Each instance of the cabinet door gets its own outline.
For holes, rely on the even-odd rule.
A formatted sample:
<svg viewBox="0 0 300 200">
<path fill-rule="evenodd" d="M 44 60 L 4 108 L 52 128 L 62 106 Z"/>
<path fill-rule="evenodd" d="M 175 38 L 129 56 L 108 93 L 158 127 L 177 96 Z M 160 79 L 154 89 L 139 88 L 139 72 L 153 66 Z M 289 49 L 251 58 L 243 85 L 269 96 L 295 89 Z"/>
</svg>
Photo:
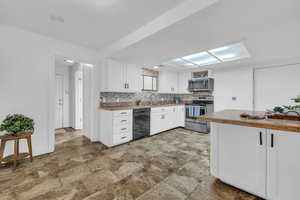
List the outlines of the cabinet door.
<svg viewBox="0 0 300 200">
<path fill-rule="evenodd" d="M 266 191 L 265 192 L 266 184 L 266 136 L 265 129 L 261 129 L 249 127 L 231 125 L 221 124 L 217 125 L 218 136 L 217 134 L 218 142 L 218 157 L 218 173 L 221 180 L 239 188 L 242 188 L 247 191 L 262 197 L 265 197 Z"/>
<path fill-rule="evenodd" d="M 125 83 L 127 83 L 127 90 L 135 92 L 137 92 L 141 91 L 142 87 L 142 84 L 141 80 L 142 76 L 142 71 L 140 67 L 133 65 L 126 65 L 126 69 L 125 78 L 126 79 Z"/>
<path fill-rule="evenodd" d="M 158 133 L 164 131 L 165 127 L 164 127 L 166 123 L 166 114 L 164 113 L 151 113 L 150 128 L 150 135 L 153 135 Z"/>
<path fill-rule="evenodd" d="M 185 106 L 178 106 L 177 109 L 177 127 L 184 127 L 185 125 Z"/>
<path fill-rule="evenodd" d="M 171 72 L 169 75 L 170 87 L 171 93 L 178 93 L 178 73 L 174 72 Z"/>
<path fill-rule="evenodd" d="M 108 60 L 107 63 L 107 75 L 106 79 L 108 84 L 107 85 L 107 90 L 110 91 L 123 91 L 125 90 L 124 83 L 124 68 L 121 64 L 117 62 L 112 60 Z"/>
<path fill-rule="evenodd" d="M 184 73 L 179 73 L 178 76 L 178 92 L 181 93 L 189 93 L 188 88 L 188 82 L 191 78 L 191 72 L 182 72 Z"/>
<path fill-rule="evenodd" d="M 267 187 L 268 195 L 268 199 L 277 200 L 294 200 L 299 199 L 300 195 L 299 185 L 300 175 L 299 171 L 300 169 L 300 160 L 298 155 L 300 151 L 300 134 L 298 133 L 279 131 L 268 130 L 267 138 L 268 138 L 267 151 L 268 149 L 268 189 Z M 273 138 L 273 146 L 272 143 L 272 136 Z"/>
<path fill-rule="evenodd" d="M 178 115 L 178 111 L 177 106 L 172 106 L 169 112 L 168 113 L 167 118 L 168 116 L 168 124 L 169 124 L 167 128 L 167 129 L 171 129 L 179 126 Z"/>
<path fill-rule="evenodd" d="M 176 72 L 166 71 L 161 71 L 159 75 L 159 92 L 164 93 L 174 93 L 178 92 L 178 77 Z"/>
</svg>

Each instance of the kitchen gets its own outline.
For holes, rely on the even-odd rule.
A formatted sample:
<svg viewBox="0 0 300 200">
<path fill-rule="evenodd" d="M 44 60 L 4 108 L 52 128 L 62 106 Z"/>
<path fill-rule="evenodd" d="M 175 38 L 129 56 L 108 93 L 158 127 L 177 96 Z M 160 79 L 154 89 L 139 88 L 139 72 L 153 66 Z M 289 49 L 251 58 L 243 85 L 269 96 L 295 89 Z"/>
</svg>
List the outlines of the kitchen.
<svg viewBox="0 0 300 200">
<path fill-rule="evenodd" d="M 299 2 L 295 0 L 280 1 L 186 0 L 149 1 L 145 0 L 91 0 L 87 1 L 47 0 L 41 2 L 34 0 L 23 1 L 3 0 L 0 4 L 0 67 L 0 140 L 0 196 L 4 199 L 91 199 L 166 200 L 195 200 L 210 199 L 215 200 L 244 199 L 294 200 L 299 199 L 298 185 L 300 164 L 297 158 L 300 143 L 299 107 L 300 89 Z M 76 102 L 69 87 L 74 81 L 66 76 L 72 72 L 71 68 L 82 63 L 82 74 L 76 78 L 82 87 L 78 101 L 82 107 L 80 113 L 65 103 L 69 97 L 69 104 Z M 58 58 L 65 67 L 61 73 L 59 98 L 54 98 L 58 88 L 56 82 L 56 63 Z M 60 122 L 63 136 L 70 135 L 71 139 L 55 144 L 56 120 Z M 20 121 L 29 123 L 28 135 L 24 138 L 32 137 L 25 142 L 15 127 L 19 127 Z M 68 120 L 57 120 L 55 108 L 60 103 L 63 118 L 71 112 Z M 76 128 L 72 124 L 74 112 L 79 117 L 80 133 L 75 137 Z M 12 127 L 7 124 L 14 122 L 9 114 L 19 119 Z M 21 159 L 24 154 L 30 158 Z M 13 164 L 7 161 L 13 157 Z"/>
<path fill-rule="evenodd" d="M 209 133 L 209 127 L 208 123 L 199 122 L 196 118 L 201 115 L 213 112 L 213 95 L 212 97 L 214 79 L 212 77 L 212 72 L 207 70 L 199 72 L 194 72 L 188 71 L 181 73 L 174 71 L 156 71 L 131 65 L 124 65 L 112 60 L 107 60 L 103 68 L 102 79 L 104 88 L 100 94 L 101 103 L 100 104 L 100 124 L 101 132 L 100 141 L 108 146 L 113 146 L 128 142 L 135 138 L 137 139 L 148 136 L 179 127 L 184 127 L 190 130 Z M 117 135 L 114 143 L 111 132 Z M 119 73 L 115 74 L 116 68 Z M 139 137 L 135 135 L 144 135 Z M 154 68 L 162 68 L 162 66 Z M 144 113 L 143 117 L 140 113 Z M 143 124 L 143 126 L 137 124 Z"/>
</svg>

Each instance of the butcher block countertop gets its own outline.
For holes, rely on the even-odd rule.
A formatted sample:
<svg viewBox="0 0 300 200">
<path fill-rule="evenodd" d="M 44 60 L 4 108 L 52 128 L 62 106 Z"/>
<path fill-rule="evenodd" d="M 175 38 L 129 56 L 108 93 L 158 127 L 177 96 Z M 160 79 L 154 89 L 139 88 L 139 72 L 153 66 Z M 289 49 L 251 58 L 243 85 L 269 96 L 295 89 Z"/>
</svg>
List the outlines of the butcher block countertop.
<svg viewBox="0 0 300 200">
<path fill-rule="evenodd" d="M 264 115 L 264 112 L 251 111 L 243 110 L 224 110 L 222 111 L 216 112 L 198 117 L 198 120 L 203 121 L 220 123 L 236 125 L 252 127 L 269 129 L 276 130 L 295 132 L 299 132 L 300 134 L 300 121 L 285 120 L 273 119 L 253 119 L 241 118 L 239 114 L 246 113 L 253 115 Z"/>
<path fill-rule="evenodd" d="M 169 103 L 167 104 L 163 104 L 147 105 L 139 105 L 141 106 L 135 105 L 126 105 L 122 106 L 124 105 L 118 106 L 100 106 L 100 109 L 112 111 L 119 110 L 126 110 L 133 109 L 146 108 L 163 107 L 173 106 L 186 105 L 183 103 L 179 103 L 177 104 L 173 103 Z"/>
</svg>

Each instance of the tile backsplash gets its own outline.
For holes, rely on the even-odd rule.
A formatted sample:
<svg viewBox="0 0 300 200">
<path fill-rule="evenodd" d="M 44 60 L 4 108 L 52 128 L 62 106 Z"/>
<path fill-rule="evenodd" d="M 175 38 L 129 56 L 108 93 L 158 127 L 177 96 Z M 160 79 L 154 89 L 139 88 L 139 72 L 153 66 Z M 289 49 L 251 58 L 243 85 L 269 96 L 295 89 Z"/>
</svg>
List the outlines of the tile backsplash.
<svg viewBox="0 0 300 200">
<path fill-rule="evenodd" d="M 144 102 L 147 101 L 165 101 L 169 102 L 174 100 L 174 98 L 179 98 L 183 101 L 187 101 L 192 100 L 193 97 L 196 96 L 211 95 L 207 93 L 195 94 L 165 94 L 154 92 L 148 92 L 142 91 L 144 92 L 131 93 L 111 92 L 101 92 L 100 95 L 100 102 L 103 103 L 124 102 L 134 102 L 138 100 L 140 100 Z"/>
</svg>

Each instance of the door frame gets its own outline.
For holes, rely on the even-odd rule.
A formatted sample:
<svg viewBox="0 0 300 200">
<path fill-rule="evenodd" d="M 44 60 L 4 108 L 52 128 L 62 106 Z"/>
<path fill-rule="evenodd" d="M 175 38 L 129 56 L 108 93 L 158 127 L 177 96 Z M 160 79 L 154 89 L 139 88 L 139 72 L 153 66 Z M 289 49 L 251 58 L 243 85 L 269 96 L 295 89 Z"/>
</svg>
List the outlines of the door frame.
<svg viewBox="0 0 300 200">
<path fill-rule="evenodd" d="M 59 128 L 63 128 L 64 126 L 64 75 L 62 74 L 56 73 L 55 76 L 55 83 L 56 85 L 56 80 L 58 79 L 56 79 L 59 75 L 62 79 L 62 86 L 61 84 L 62 90 L 62 104 L 63 102 L 62 109 L 62 118 L 61 122 L 62 126 Z M 56 114 L 55 112 L 55 117 L 56 115 Z M 57 89 L 56 87 L 55 90 Z M 55 92 L 57 92 L 56 90 Z M 56 112 L 56 108 L 55 111 Z M 56 93 L 55 94 L 56 96 Z M 55 127 L 56 129 L 56 126 Z"/>
<path fill-rule="evenodd" d="M 74 128 L 77 129 L 83 129 L 83 122 L 79 122 L 79 119 L 81 115 L 81 120 L 83 120 L 83 85 L 83 65 L 81 71 L 76 71 L 75 74 L 75 119 Z M 77 114 L 80 112 L 78 112 L 80 109 L 81 111 L 80 115 Z M 81 97 L 81 103 L 79 100 Z M 81 81 L 81 85 L 79 84 Z M 81 91 L 81 92 L 79 91 L 80 89 Z M 81 79 L 80 81 L 78 80 Z M 82 125 L 79 125 L 80 124 Z"/>
<path fill-rule="evenodd" d="M 55 61 L 56 57 L 62 57 L 70 59 L 82 63 L 87 63 L 86 66 L 87 69 L 83 70 L 83 79 L 86 79 L 86 83 L 83 84 L 83 93 L 87 92 L 88 94 L 83 95 L 88 97 L 82 101 L 86 102 L 84 105 L 83 118 L 86 118 L 87 123 L 83 124 L 85 130 L 87 134 L 85 135 L 92 141 L 98 141 L 98 136 L 96 135 L 98 127 L 96 121 L 98 118 L 98 112 L 96 109 L 98 106 L 98 99 L 97 84 L 98 80 L 95 72 L 97 65 L 98 61 L 96 57 L 92 58 L 88 58 L 80 57 L 72 55 L 68 55 L 68 53 L 54 53 L 49 56 L 48 65 L 48 103 L 47 101 L 48 113 L 47 119 L 48 123 L 47 125 L 48 135 L 48 151 L 44 153 L 54 152 L 55 148 L 55 78 L 56 74 L 55 69 Z"/>
</svg>

